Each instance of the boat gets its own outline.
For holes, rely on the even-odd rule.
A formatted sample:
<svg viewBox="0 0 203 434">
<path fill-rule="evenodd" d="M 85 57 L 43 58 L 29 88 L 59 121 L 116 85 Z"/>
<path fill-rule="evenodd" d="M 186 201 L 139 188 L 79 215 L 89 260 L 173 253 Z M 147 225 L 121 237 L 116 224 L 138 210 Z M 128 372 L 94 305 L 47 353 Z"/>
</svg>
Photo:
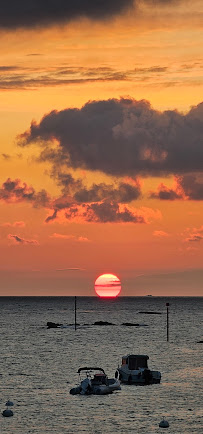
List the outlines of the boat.
<svg viewBox="0 0 203 434">
<path fill-rule="evenodd" d="M 117 370 L 117 375 L 122 384 L 123 383 L 141 385 L 146 385 L 160 383 L 161 379 L 161 373 L 158 371 L 153 371 L 148 368 L 148 361 L 149 357 L 146 355 L 135 355 L 127 355 L 122 357 L 122 362 L 121 366 Z"/>
<path fill-rule="evenodd" d="M 120 380 L 117 378 L 108 378 L 105 372 L 102 368 L 94 367 L 83 367 L 79 368 L 77 372 L 79 377 L 79 382 L 78 386 L 74 387 L 75 388 L 70 389 L 70 394 L 75 395 L 75 394 L 86 395 L 102 395 L 109 394 L 116 390 L 121 390 L 120 384 Z"/>
</svg>

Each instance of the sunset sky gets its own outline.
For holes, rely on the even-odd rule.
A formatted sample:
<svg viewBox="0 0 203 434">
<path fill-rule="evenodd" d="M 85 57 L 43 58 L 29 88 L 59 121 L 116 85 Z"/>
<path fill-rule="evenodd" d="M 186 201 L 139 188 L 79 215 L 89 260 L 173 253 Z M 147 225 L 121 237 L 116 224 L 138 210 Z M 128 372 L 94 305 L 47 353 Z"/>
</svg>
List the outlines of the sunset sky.
<svg viewBox="0 0 203 434">
<path fill-rule="evenodd" d="M 203 265 L 203 1 L 199 0 L 56 0 L 49 2 L 42 0 L 2 0 L 0 19 L 1 58 L 0 69 L 0 144 L 0 259 L 0 295 L 94 295 L 94 281 L 101 273 L 112 273 L 118 276 L 122 285 L 121 295 L 202 295 Z"/>
</svg>

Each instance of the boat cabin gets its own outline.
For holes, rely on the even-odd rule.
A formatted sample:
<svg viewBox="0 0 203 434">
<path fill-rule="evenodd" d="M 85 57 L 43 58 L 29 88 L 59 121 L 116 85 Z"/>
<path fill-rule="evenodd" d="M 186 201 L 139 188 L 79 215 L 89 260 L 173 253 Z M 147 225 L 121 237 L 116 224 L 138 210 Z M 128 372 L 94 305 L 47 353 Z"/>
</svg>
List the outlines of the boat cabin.
<svg viewBox="0 0 203 434">
<path fill-rule="evenodd" d="M 148 369 L 147 359 L 148 361 L 149 357 L 146 355 L 127 355 L 122 358 L 122 365 L 127 365 L 129 370 L 136 370 L 140 368 L 147 369 Z"/>
</svg>

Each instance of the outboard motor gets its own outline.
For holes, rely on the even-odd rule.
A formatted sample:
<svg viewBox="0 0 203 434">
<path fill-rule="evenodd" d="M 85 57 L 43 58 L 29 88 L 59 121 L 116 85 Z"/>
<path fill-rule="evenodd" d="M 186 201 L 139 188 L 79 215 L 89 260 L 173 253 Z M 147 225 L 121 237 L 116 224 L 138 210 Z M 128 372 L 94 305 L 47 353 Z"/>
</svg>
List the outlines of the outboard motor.
<svg viewBox="0 0 203 434">
<path fill-rule="evenodd" d="M 151 371 L 149 369 L 145 369 L 143 372 L 143 376 L 145 381 L 145 384 L 148 385 L 151 383 L 152 375 Z"/>
</svg>

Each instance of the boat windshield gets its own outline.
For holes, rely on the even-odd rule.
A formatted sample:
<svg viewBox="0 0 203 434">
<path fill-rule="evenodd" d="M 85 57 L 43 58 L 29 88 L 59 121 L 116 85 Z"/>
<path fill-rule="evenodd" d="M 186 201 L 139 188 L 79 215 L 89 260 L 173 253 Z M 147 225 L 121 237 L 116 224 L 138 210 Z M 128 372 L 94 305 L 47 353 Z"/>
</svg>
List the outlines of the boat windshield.
<svg viewBox="0 0 203 434">
<path fill-rule="evenodd" d="M 93 383 L 96 384 L 106 384 L 107 380 L 106 375 L 102 374 L 95 374 L 92 380 L 92 385 Z"/>
</svg>

